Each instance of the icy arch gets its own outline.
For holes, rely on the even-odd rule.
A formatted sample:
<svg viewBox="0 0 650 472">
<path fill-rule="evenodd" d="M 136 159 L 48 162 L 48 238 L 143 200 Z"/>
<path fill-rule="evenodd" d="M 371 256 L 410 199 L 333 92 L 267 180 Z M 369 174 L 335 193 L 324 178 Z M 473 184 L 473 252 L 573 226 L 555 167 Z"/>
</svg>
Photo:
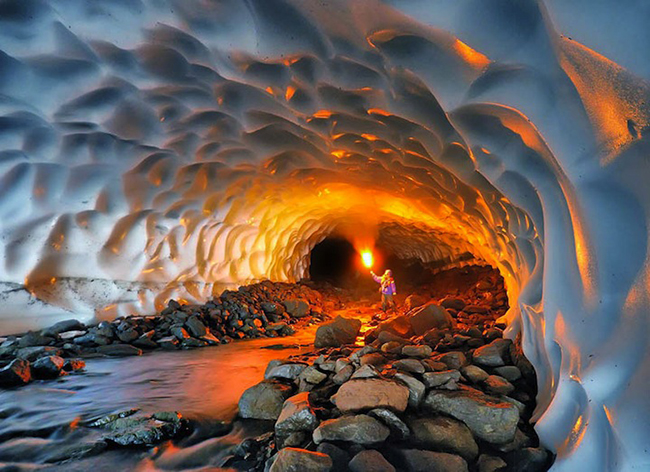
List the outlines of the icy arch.
<svg viewBox="0 0 650 472">
<path fill-rule="evenodd" d="M 525 351 L 537 369 L 540 386 L 537 430 L 545 444 L 559 453 L 555 470 L 646 470 L 650 465 L 646 442 L 650 428 L 648 326 L 650 275 L 647 245 L 650 196 L 647 134 L 650 67 L 646 25 L 650 12 L 643 0 L 625 2 L 625 8 L 606 0 L 547 1 L 483 0 L 311 2 L 268 0 L 181 0 L 114 1 L 2 0 L 0 4 L 0 236 L 3 327 L 44 323 L 73 314 L 105 317 L 133 311 L 149 312 L 170 296 L 199 301 L 228 286 L 265 278 L 292 281 L 304 276 L 310 248 L 333 231 L 351 231 L 366 243 L 388 226 L 407 252 L 427 260 L 453 260 L 465 252 L 498 267 L 506 278 L 512 303 L 510 335 L 522 331 Z"/>
</svg>

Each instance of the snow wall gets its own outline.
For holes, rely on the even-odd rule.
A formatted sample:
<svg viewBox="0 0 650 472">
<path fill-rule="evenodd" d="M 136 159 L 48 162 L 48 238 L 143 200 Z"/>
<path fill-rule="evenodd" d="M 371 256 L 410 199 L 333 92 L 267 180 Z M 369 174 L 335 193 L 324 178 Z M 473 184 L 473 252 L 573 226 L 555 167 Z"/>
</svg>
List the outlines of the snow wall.
<svg viewBox="0 0 650 472">
<path fill-rule="evenodd" d="M 544 444 L 558 453 L 555 471 L 622 471 L 650 469 L 650 415 L 648 334 L 650 277 L 647 228 L 650 208 L 649 90 L 650 68 L 650 4 L 642 0 L 435 0 L 349 1 L 244 0 L 0 0 L 0 325 L 2 333 L 46 325 L 65 317 L 106 318 L 136 312 L 151 313 L 168 299 L 203 300 L 230 286 L 263 279 L 295 281 L 307 274 L 310 248 L 333 232 L 348 235 L 358 247 L 369 246 L 380 236 L 425 261 L 454 261 L 467 252 L 502 271 L 512 302 L 510 336 L 522 331 L 525 351 L 536 367 L 540 386 L 537 430 Z"/>
</svg>

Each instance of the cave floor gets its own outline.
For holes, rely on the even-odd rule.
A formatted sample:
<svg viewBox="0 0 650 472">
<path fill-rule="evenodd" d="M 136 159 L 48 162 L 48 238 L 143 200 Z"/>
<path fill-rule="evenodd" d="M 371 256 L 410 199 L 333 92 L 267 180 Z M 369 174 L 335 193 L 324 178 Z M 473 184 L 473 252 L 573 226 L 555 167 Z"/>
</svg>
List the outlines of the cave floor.
<svg viewBox="0 0 650 472">
<path fill-rule="evenodd" d="M 0 465 L 15 465 L 17 471 L 30 469 L 70 471 L 79 470 L 229 470 L 220 467 L 232 467 L 236 470 L 250 469 L 252 462 L 237 459 L 237 445 L 247 438 L 254 438 L 272 429 L 272 423 L 236 418 L 238 400 L 245 390 L 263 379 L 267 364 L 277 359 L 300 359 L 310 362 L 321 351 L 314 350 L 313 343 L 318 323 L 302 322 L 295 334 L 286 337 L 249 339 L 211 348 L 176 351 L 156 351 L 138 357 L 87 359 L 86 372 L 62 377 L 54 381 L 37 381 L 18 389 L 0 391 Z M 320 286 L 323 295 L 322 308 L 328 315 L 359 319 L 363 324 L 357 344 L 363 346 L 363 336 L 383 321 L 405 313 L 412 306 L 427 300 L 463 299 L 468 306 L 490 306 L 479 313 L 469 313 L 449 308 L 459 327 L 478 327 L 482 330 L 492 328 L 497 318 L 507 311 L 507 300 L 501 277 L 491 268 L 471 266 L 439 273 L 425 285 L 414 287 L 402 283 L 397 300 L 399 313 L 383 314 L 379 309 L 379 295 L 370 283 L 348 291 Z M 176 442 L 167 441 L 154 448 L 96 448 L 103 431 L 83 426 L 87 420 L 134 408 L 147 415 L 162 411 L 178 411 L 191 421 L 193 433 Z M 531 427 L 525 431 L 536 440 Z"/>
</svg>

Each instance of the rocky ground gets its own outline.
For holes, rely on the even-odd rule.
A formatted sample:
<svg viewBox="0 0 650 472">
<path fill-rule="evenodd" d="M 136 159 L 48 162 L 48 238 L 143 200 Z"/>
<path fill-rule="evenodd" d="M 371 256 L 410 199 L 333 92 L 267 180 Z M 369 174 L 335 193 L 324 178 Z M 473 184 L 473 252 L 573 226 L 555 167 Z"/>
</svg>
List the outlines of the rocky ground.
<svg viewBox="0 0 650 472">
<path fill-rule="evenodd" d="M 106 321 L 89 327 L 74 319 L 63 321 L 43 330 L 0 338 L 0 387 L 17 387 L 35 380 L 53 379 L 85 368 L 84 358 L 95 356 L 131 356 L 158 349 L 172 350 L 196 348 L 227 343 L 237 339 L 261 337 L 280 337 L 293 334 L 296 327 L 325 319 L 321 309 L 334 307 L 338 300 L 334 291 L 325 287 L 320 290 L 327 295 L 325 300 L 321 292 L 302 284 L 273 283 L 266 281 L 261 283 L 242 287 L 237 291 L 226 291 L 220 297 L 201 305 L 180 304 L 173 299 L 158 315 L 121 317 L 110 322 Z"/>
<path fill-rule="evenodd" d="M 282 337 L 319 322 L 311 352 L 268 363 L 263 381 L 247 389 L 239 400 L 239 418 L 233 423 L 249 431 L 233 443 L 233 425 L 220 422 L 201 423 L 173 411 L 145 413 L 136 408 L 110 415 L 82 418 L 68 428 L 70 437 L 79 434 L 79 440 L 39 447 L 36 462 L 56 465 L 54 470 L 96 470 L 95 458 L 105 465 L 118 451 L 123 465 L 135 460 L 163 462 L 169 457 L 181 457 L 184 464 L 214 464 L 234 470 L 286 472 L 293 471 L 543 471 L 548 469 L 554 457 L 541 447 L 530 422 L 537 390 L 534 372 L 517 343 L 503 338 L 502 326 L 496 320 L 509 309 L 502 278 L 492 268 L 475 266 L 437 274 L 429 285 L 413 287 L 400 283 L 399 310 L 388 314 L 379 312 L 376 286 L 353 291 L 308 284 L 261 283 L 230 291 L 201 306 L 171 302 L 158 316 L 132 316 L 88 327 L 71 319 L 44 330 L 3 338 L 0 347 L 0 387 L 18 387 L 34 379 L 51 379 L 82 369 L 86 357 L 139 355 L 146 351 L 190 349 L 254 337 Z M 0 460 L 21 458 L 26 439 L 6 437 L 0 447 Z M 215 463 L 208 452 L 217 444 L 232 444 Z"/>
<path fill-rule="evenodd" d="M 356 341 L 363 325 L 357 318 L 340 316 L 318 328 L 313 353 L 268 364 L 264 381 L 247 390 L 239 401 L 240 416 L 274 423 L 273 432 L 241 442 L 229 465 L 239 470 L 298 471 L 459 471 L 546 471 L 554 458 L 541 446 L 529 420 L 535 405 L 536 381 L 533 369 L 517 343 L 504 338 L 496 319 L 507 310 L 507 299 L 501 278 L 493 271 L 481 267 L 456 272 L 466 282 L 454 285 L 452 296 L 444 296 L 440 286 L 422 287 L 418 295 L 408 296 L 401 313 L 396 316 L 374 315 L 360 343 Z"/>
</svg>

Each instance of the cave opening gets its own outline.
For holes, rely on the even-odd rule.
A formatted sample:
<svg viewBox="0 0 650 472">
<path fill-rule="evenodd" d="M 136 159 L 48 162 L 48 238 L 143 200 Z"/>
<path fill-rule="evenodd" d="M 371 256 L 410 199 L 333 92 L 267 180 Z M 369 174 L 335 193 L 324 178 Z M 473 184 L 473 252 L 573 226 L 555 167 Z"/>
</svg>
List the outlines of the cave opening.
<svg viewBox="0 0 650 472">
<path fill-rule="evenodd" d="M 315 282 L 328 282 L 337 287 L 350 287 L 358 277 L 359 273 L 358 268 L 358 261 L 359 255 L 353 244 L 346 238 L 339 236 L 329 236 L 319 243 L 315 245 L 310 254 L 310 259 L 309 278 Z"/>
</svg>

